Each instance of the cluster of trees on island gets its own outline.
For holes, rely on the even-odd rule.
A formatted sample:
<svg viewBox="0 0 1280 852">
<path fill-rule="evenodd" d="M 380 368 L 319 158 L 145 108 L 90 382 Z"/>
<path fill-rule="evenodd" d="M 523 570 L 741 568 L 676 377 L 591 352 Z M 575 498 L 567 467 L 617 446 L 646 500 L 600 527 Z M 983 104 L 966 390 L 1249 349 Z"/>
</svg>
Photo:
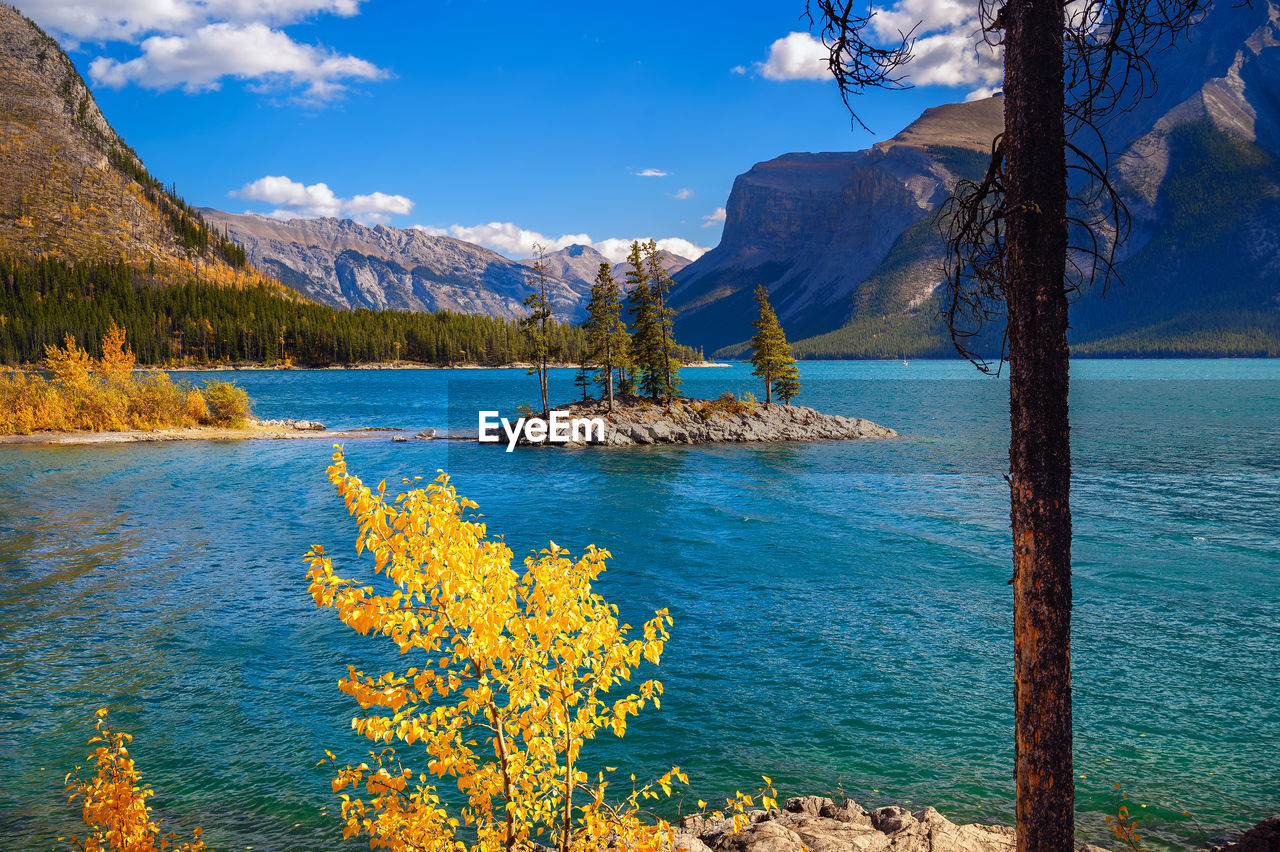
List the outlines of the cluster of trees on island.
<svg viewBox="0 0 1280 852">
<path fill-rule="evenodd" d="M 674 283 L 663 265 L 656 241 L 650 239 L 647 243 L 631 242 L 624 291 L 607 262 L 601 262 L 590 295 L 583 329 L 586 347 L 579 359 L 579 370 L 575 381 L 585 400 L 593 383 L 598 386 L 610 412 L 617 397 L 628 399 L 642 396 L 659 403 L 669 403 L 681 396 L 680 368 L 683 348 L 672 339 L 676 312 L 666 299 Z M 760 316 L 752 324 L 757 331 L 751 340 L 753 375 L 764 379 L 767 404 L 775 393 L 787 404 L 800 392 L 799 372 L 782 328 L 762 286 L 755 291 Z M 538 361 L 529 373 L 538 375 L 542 412 L 549 412 L 547 364 L 554 351 L 547 334 L 551 313 L 546 294 L 546 267 L 543 247 L 538 244 L 531 277 L 534 290 L 525 302 L 532 314 L 521 321 Z M 623 318 L 624 304 L 631 323 Z"/>
</svg>

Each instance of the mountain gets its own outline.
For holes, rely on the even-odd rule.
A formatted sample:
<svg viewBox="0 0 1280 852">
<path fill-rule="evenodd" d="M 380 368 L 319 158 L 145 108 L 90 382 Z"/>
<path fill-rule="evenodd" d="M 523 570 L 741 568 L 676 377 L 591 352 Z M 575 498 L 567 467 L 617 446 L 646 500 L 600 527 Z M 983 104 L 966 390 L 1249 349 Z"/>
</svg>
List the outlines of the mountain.
<svg viewBox="0 0 1280 852">
<path fill-rule="evenodd" d="M 380 225 L 372 227 L 334 218 L 278 220 L 252 214 L 232 214 L 206 208 L 200 213 L 241 245 L 254 265 L 316 301 L 335 307 L 426 311 L 449 310 L 511 318 L 528 314 L 522 300 L 531 292 L 529 267 L 482 247 L 450 237 L 432 235 L 418 229 L 398 229 Z M 581 320 L 590 284 L 554 275 L 549 280 L 550 296 L 556 315 L 562 319 Z"/>
<path fill-rule="evenodd" d="M 676 326 L 677 337 L 713 349 L 745 339 L 756 312 L 752 292 L 757 284 L 764 284 L 790 337 L 805 336 L 835 328 L 861 308 L 890 297 L 887 293 L 868 294 L 862 286 L 904 232 L 927 217 L 959 178 L 979 171 L 1002 124 L 1002 99 L 991 99 L 930 109 L 902 133 L 867 150 L 851 153 L 792 153 L 757 165 L 736 179 L 726 206 L 726 219 L 721 244 L 677 274 L 671 302 L 680 310 Z M 924 282 L 909 282 L 893 293 L 892 303 L 908 303 L 929 293 Z"/>
<path fill-rule="evenodd" d="M 71 61 L 52 38 L 14 9 L 0 3 L 0 175 L 0 254 L 29 259 L 44 257 L 71 261 L 124 259 L 148 273 L 153 281 L 199 276 L 202 280 L 233 284 L 268 283 L 245 263 L 244 254 L 236 245 L 206 226 L 199 214 L 148 173 L 140 159 L 110 126 Z"/>
<path fill-rule="evenodd" d="M 1108 146 L 1116 155 L 1113 175 L 1133 216 L 1134 229 L 1120 256 L 1121 285 L 1085 293 L 1072 307 L 1072 348 L 1079 354 L 1280 354 L 1280 72 L 1280 8 L 1274 0 L 1243 8 L 1221 3 L 1193 31 L 1191 42 L 1153 58 L 1160 85 L 1155 95 L 1121 114 L 1104 128 Z M 855 153 L 791 154 L 757 165 L 734 181 L 722 243 L 676 275 L 677 334 L 682 341 L 738 355 L 755 312 L 750 290 L 764 283 L 798 354 L 810 357 L 886 357 L 954 354 L 939 314 L 944 307 L 938 266 L 943 252 L 934 213 L 959 177 L 975 177 L 984 172 L 991 140 L 1002 127 L 1002 98 L 933 108 L 892 139 Z"/>
<path fill-rule="evenodd" d="M 600 252 L 590 246 L 575 244 L 564 249 L 547 254 L 544 259 L 550 271 L 558 277 L 584 285 L 589 289 L 598 274 L 600 264 L 609 260 Z M 657 256 L 669 275 L 674 275 L 689 265 L 693 261 L 664 249 L 660 249 Z M 615 280 L 625 287 L 626 271 L 631 267 L 626 263 L 611 264 L 611 270 Z"/>
</svg>

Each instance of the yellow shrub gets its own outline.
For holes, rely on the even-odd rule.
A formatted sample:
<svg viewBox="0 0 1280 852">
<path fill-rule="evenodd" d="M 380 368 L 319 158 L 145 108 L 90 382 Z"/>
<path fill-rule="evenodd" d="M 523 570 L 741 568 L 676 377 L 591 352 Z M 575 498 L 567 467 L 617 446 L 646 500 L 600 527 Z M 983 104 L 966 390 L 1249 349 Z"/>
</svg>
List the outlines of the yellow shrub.
<svg viewBox="0 0 1280 852">
<path fill-rule="evenodd" d="M 102 340 L 102 356 L 96 364 L 96 368 L 106 382 L 110 384 L 127 385 L 131 380 L 136 358 L 125 342 L 125 331 L 113 322 Z"/>
<path fill-rule="evenodd" d="M 232 427 L 242 427 L 250 414 L 250 405 L 247 392 L 233 383 L 209 380 L 201 391 L 211 417 L 211 422 L 218 425 Z"/>
<path fill-rule="evenodd" d="M 212 422 L 212 416 L 204 397 L 199 389 L 187 389 L 185 404 L 186 416 L 197 424 L 206 425 Z"/>
<path fill-rule="evenodd" d="M 140 377 L 134 373 L 134 355 L 125 342 L 125 331 L 113 323 L 102 341 L 103 357 L 94 360 L 67 334 L 63 346 L 47 346 L 40 366 L 50 378 L 14 372 L 0 376 L 0 434 L 25 434 L 36 431 L 150 429 L 197 425 L 242 426 L 250 413 L 248 393 L 232 384 L 210 381 L 203 391 L 190 388 L 186 383 L 176 383 L 164 372 L 153 372 Z"/>
<path fill-rule="evenodd" d="M 187 417 L 187 392 L 185 388 L 174 384 L 170 377 L 162 372 L 156 372 L 136 381 L 132 381 L 127 389 L 127 400 L 129 427 L 137 429 L 153 429 L 178 426 L 193 425 L 195 421 Z"/>
<path fill-rule="evenodd" d="M 78 768 L 66 777 L 66 789 L 72 802 L 80 799 L 82 819 L 91 832 L 83 839 L 71 836 L 71 847 L 86 851 L 115 850 L 119 852 L 204 852 L 207 848 L 200 839 L 201 829 L 195 828 L 192 840 L 175 846 L 176 834 L 161 836 L 157 819 L 153 821 L 147 800 L 154 794 L 149 786 L 143 784 L 126 746 L 133 741 L 130 734 L 111 730 L 106 708 L 97 711 L 97 734 L 88 743 L 97 747 L 91 755 L 97 773 L 89 780 L 80 780 Z"/>
<path fill-rule="evenodd" d="M 606 800 L 607 776 L 590 777 L 577 766 L 582 746 L 605 730 L 622 737 L 629 719 L 649 703 L 659 707 L 662 686 L 656 679 L 643 682 L 635 691 L 616 697 L 607 693 L 625 687 L 638 665 L 658 662 L 672 621 L 663 609 L 642 625 L 641 638 L 632 638 L 613 607 L 591 590 L 610 554 L 592 547 L 575 560 L 553 543 L 515 570 L 510 549 L 468 514 L 476 504 L 458 496 L 444 473 L 428 487 L 389 500 L 381 485 L 375 492 L 349 473 L 339 449 L 328 472 L 360 527 L 356 551 L 370 550 L 381 573 L 398 588 L 389 595 L 377 595 L 368 583 L 338 578 L 319 544 L 310 551 L 309 589 L 318 606 L 334 608 L 342 621 L 361 634 L 383 635 L 423 664 L 400 674 L 367 675 L 352 668 L 338 686 L 363 707 L 387 710 L 353 718 L 353 729 L 376 743 L 422 744 L 435 777 L 452 777 L 466 802 L 455 817 L 447 812 L 428 776 L 401 767 L 391 748 L 371 753 L 373 763 L 340 769 L 331 786 L 343 794 L 344 835 L 368 835 L 371 845 L 398 850 L 430 848 L 486 852 L 527 848 L 535 839 L 555 843 L 561 851 L 615 848 L 648 852 L 669 849 L 673 831 L 666 821 L 642 822 L 643 802 L 687 779 L 678 767 L 619 801 Z M 474 843 L 459 836 L 458 825 L 472 826 Z"/>
</svg>

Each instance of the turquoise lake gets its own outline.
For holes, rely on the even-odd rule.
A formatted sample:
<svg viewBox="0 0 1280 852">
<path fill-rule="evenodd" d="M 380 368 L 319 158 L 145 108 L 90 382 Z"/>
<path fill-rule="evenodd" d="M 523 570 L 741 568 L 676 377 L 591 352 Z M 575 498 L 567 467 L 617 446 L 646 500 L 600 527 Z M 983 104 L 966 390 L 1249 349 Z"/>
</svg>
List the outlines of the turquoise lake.
<svg viewBox="0 0 1280 852">
<path fill-rule="evenodd" d="M 623 740 L 596 740 L 586 758 L 651 777 L 678 763 L 693 783 L 686 809 L 773 776 L 781 796 L 844 792 L 864 805 L 934 805 L 955 821 L 1012 821 L 1012 661 L 1006 383 L 956 362 L 803 363 L 802 405 L 871 419 L 903 434 L 891 441 L 518 451 L 458 442 L 391 442 L 386 434 L 344 442 L 351 471 L 372 482 L 448 471 L 520 558 L 552 539 L 576 552 L 593 542 L 615 556 L 597 588 L 634 624 L 665 605 L 676 620 L 658 675 L 667 688 L 661 711 L 641 714 Z M 348 663 L 371 669 L 413 665 L 313 607 L 301 558 L 313 542 L 327 546 L 341 574 L 365 569 L 353 552 L 354 527 L 325 477 L 329 440 L 0 447 L 0 850 L 48 849 L 80 824 L 62 791 L 64 775 L 85 761 L 96 708 L 109 705 L 115 725 L 136 735 L 132 750 L 167 829 L 201 827 L 215 850 L 343 848 L 322 750 L 358 762 L 368 747 L 348 727 L 358 707 L 335 688 Z M 1116 808 L 1119 783 L 1155 845 L 1198 848 L 1280 810 L 1280 361 L 1077 361 L 1073 363 L 1074 659 L 1077 795 L 1081 839 L 1106 842 L 1103 814 Z M 478 408 L 510 410 L 536 395 L 536 381 L 519 370 L 228 372 L 252 394 L 258 416 L 317 419 L 331 427 L 474 428 Z M 689 396 L 759 390 L 746 365 L 684 371 Z M 552 371 L 553 400 L 573 399 L 572 370 Z"/>
</svg>

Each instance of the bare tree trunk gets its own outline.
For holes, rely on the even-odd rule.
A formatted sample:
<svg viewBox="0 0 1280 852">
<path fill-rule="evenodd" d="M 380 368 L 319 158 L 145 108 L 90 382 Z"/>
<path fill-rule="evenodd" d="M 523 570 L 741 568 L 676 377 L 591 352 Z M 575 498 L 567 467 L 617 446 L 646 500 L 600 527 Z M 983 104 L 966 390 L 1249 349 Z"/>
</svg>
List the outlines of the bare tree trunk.
<svg viewBox="0 0 1280 852">
<path fill-rule="evenodd" d="M 1063 10 L 1060 0 L 1010 0 L 1001 12 L 1007 30 L 1004 93 L 1008 215 L 1005 295 L 1008 312 L 1011 418 L 1010 473 L 1014 571 L 1016 804 L 1018 852 L 1070 852 L 1074 846 L 1074 804 L 1070 662 L 1071 569 L 1070 458 L 1068 414 L 1068 306 L 1064 286 L 1067 240 L 1063 65 Z"/>
</svg>

